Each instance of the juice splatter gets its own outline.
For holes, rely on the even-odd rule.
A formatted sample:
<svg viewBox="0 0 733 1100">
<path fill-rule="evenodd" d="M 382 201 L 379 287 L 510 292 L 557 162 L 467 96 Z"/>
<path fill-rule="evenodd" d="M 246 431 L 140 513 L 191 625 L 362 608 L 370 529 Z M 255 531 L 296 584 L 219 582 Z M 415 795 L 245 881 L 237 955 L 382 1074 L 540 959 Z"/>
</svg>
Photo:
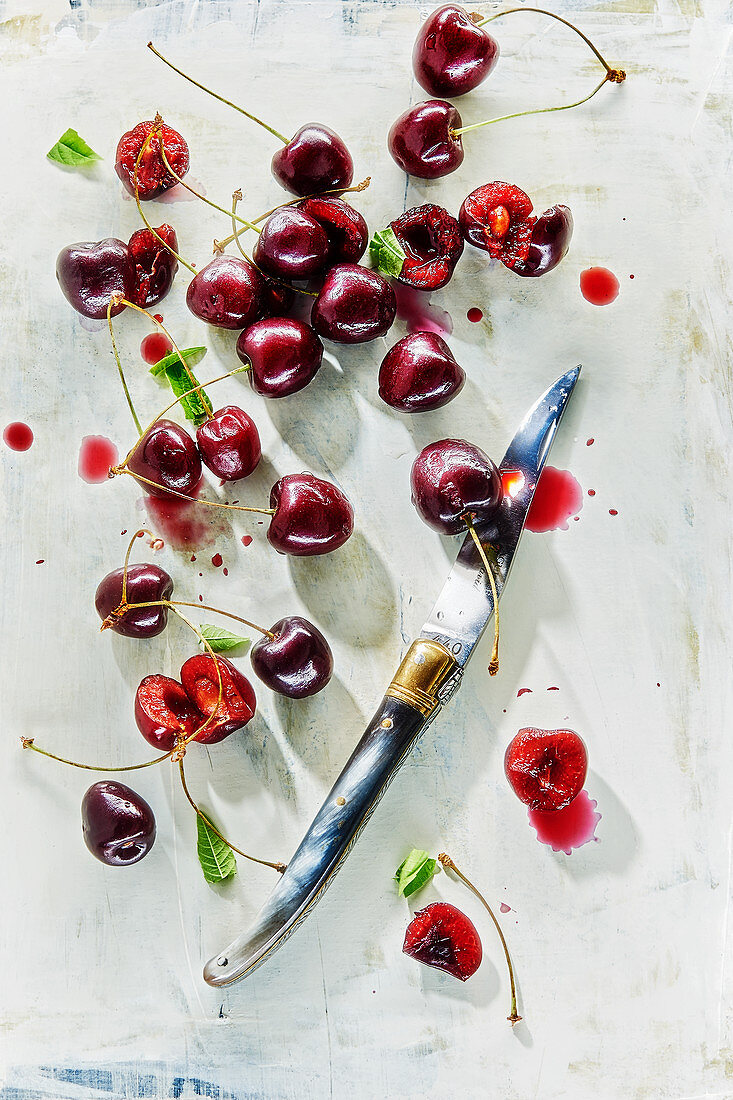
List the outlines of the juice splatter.
<svg viewBox="0 0 733 1100">
<path fill-rule="evenodd" d="M 551 847 L 553 851 L 562 852 L 569 856 L 572 851 L 597 838 L 595 832 L 602 815 L 596 811 L 597 803 L 583 790 L 568 806 L 560 810 L 551 811 L 529 810 L 528 815 L 530 824 L 536 831 L 538 841 Z"/>
<path fill-rule="evenodd" d="M 20 422 L 12 422 L 6 426 L 3 432 L 3 440 L 8 447 L 12 450 L 21 452 L 26 451 L 30 448 L 34 440 L 34 435 L 32 430 L 27 424 Z"/>
<path fill-rule="evenodd" d="M 601 306 L 611 304 L 618 296 L 620 288 L 619 280 L 610 270 L 600 267 L 591 267 L 580 273 L 580 289 L 583 296 L 590 304 Z"/>
<path fill-rule="evenodd" d="M 117 465 L 119 455 L 116 445 L 105 436 L 90 436 L 83 437 L 80 447 L 78 461 L 78 474 L 86 482 L 92 484 L 98 484 L 107 480 L 110 467 Z"/>
<path fill-rule="evenodd" d="M 526 522 L 527 531 L 544 532 L 561 529 L 568 530 L 570 518 L 579 512 L 583 505 L 583 494 L 581 486 L 573 476 L 567 471 L 547 466 L 541 474 L 528 514 Z"/>
</svg>

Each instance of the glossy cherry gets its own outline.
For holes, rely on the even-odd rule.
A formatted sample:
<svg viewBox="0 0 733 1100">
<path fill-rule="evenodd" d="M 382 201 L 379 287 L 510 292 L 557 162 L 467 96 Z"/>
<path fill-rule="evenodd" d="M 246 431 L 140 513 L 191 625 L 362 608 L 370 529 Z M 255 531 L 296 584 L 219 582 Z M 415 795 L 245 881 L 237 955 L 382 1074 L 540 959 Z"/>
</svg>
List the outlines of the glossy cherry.
<svg viewBox="0 0 733 1100">
<path fill-rule="evenodd" d="M 263 305 L 264 285 L 262 276 L 253 265 L 240 258 L 223 254 L 217 256 L 194 276 L 187 289 L 186 302 L 192 314 L 214 326 L 229 329 L 241 329 L 254 321 L 261 311 Z"/>
<path fill-rule="evenodd" d="M 173 678 L 159 674 L 146 676 L 141 682 L 136 692 L 134 709 L 136 725 L 147 742 L 163 753 L 174 749 L 180 739 L 189 737 L 205 720 L 189 698 L 181 684 Z"/>
<path fill-rule="evenodd" d="M 325 231 L 329 246 L 329 260 L 330 264 L 345 263 L 356 263 L 365 253 L 369 238 L 368 226 L 362 215 L 353 207 L 342 199 L 334 196 L 319 196 L 309 198 L 298 204 L 298 208 L 317 221 Z"/>
<path fill-rule="evenodd" d="M 190 496 L 194 496 L 202 477 L 201 458 L 193 440 L 186 430 L 174 422 L 166 419 L 161 419 L 145 432 L 132 456 L 126 463 L 132 473 L 146 479 L 140 483 L 147 494 L 158 497 L 167 497 L 166 488 Z M 156 483 L 151 486 L 147 481 Z"/>
<path fill-rule="evenodd" d="M 483 952 L 480 937 L 474 925 L 464 913 L 451 904 L 444 902 L 434 902 L 416 913 L 407 929 L 403 946 L 404 953 L 428 966 L 444 971 L 464 982 L 475 973 L 481 964 Z"/>
<path fill-rule="evenodd" d="M 311 327 L 298 320 L 282 317 L 274 317 L 257 321 L 239 335 L 236 347 L 237 353 L 242 362 L 252 365 L 248 375 L 253 390 L 262 396 L 276 398 L 288 396 L 304 388 L 313 378 L 321 366 L 323 355 L 323 346 L 319 338 Z"/>
<path fill-rule="evenodd" d="M 213 721 L 194 740 L 207 744 L 217 743 L 246 725 L 254 715 L 256 708 L 255 694 L 249 681 L 225 658 L 217 656 L 216 660 L 221 676 L 221 700 L 219 700 L 220 687 L 214 660 L 209 654 L 190 657 L 181 668 L 180 676 L 183 687 L 190 700 L 205 718 L 214 715 Z"/>
<path fill-rule="evenodd" d="M 506 776 L 517 797 L 532 810 L 551 811 L 562 809 L 570 804 L 582 790 L 587 776 L 588 759 L 585 744 L 578 734 L 568 729 L 546 730 L 534 728 L 525 728 L 520 730 L 507 747 L 504 763 Z"/>
<path fill-rule="evenodd" d="M 167 169 L 161 156 L 160 143 L 162 137 L 167 161 L 179 177 L 185 176 L 189 167 L 189 150 L 186 142 L 179 132 L 158 120 L 142 122 L 123 135 L 118 144 L 115 159 L 115 170 L 129 194 L 135 195 L 134 176 L 137 158 L 148 136 L 154 128 L 159 125 L 159 132 L 152 137 L 140 160 L 137 171 L 138 195 L 141 200 L 153 199 L 176 185 L 178 181 Z"/>
<path fill-rule="evenodd" d="M 275 153 L 271 162 L 272 174 L 283 187 L 295 195 L 306 196 L 350 186 L 353 178 L 353 160 L 343 140 L 329 127 L 317 123 L 308 123 L 300 128 L 287 144 Z"/>
<path fill-rule="evenodd" d="M 293 206 L 287 206 L 275 211 L 263 225 L 253 253 L 253 258 L 258 267 L 267 274 L 284 280 L 306 280 L 318 274 L 327 264 L 329 253 L 329 244 L 325 231 L 318 222 L 303 211 Z"/>
<path fill-rule="evenodd" d="M 138 862 L 149 852 L 155 842 L 156 826 L 153 811 L 147 802 L 138 794 L 122 783 L 111 781 L 101 781 L 93 784 L 86 792 L 82 801 L 82 829 L 85 842 L 91 853 L 100 861 L 111 866 L 124 866 Z"/>
<path fill-rule="evenodd" d="M 482 519 L 489 517 L 496 509 L 502 497 L 502 485 L 499 471 L 490 458 L 478 447 L 464 440 L 456 439 L 444 439 L 426 446 L 415 459 L 411 473 L 412 502 L 420 515 L 427 524 L 443 534 L 455 534 L 466 530 L 465 517 L 477 516 Z"/>
<path fill-rule="evenodd" d="M 382 362 L 379 373 L 379 395 L 386 404 L 402 412 L 411 413 L 423 412 L 442 407 L 452 400 L 462 390 L 465 380 L 465 373 L 454 357 L 446 342 L 437 334 L 430 332 L 416 332 L 403 338 L 388 351 Z"/>
<path fill-rule="evenodd" d="M 260 437 L 254 421 L 239 407 L 229 405 L 217 411 L 197 429 L 197 442 L 202 461 L 217 476 L 226 481 L 235 481 L 250 475 L 258 465 L 261 455 Z"/>
<path fill-rule="evenodd" d="M 324 688 L 331 678 L 333 670 L 333 656 L 327 640 L 319 630 L 306 619 L 296 616 L 280 619 L 269 630 L 275 637 L 264 636 L 255 643 L 251 651 L 251 662 L 256 675 L 273 691 L 291 698 L 304 698 L 315 694 Z"/>
<path fill-rule="evenodd" d="M 430 95 L 444 97 L 458 97 L 477 87 L 492 71 L 499 57 L 499 46 L 494 38 L 474 23 L 464 8 L 454 4 L 447 4 L 433 11 L 421 28 L 415 42 L 412 55 L 413 71 L 418 82 Z"/>
<path fill-rule="evenodd" d="M 499 181 L 477 187 L 464 201 L 459 212 L 459 222 L 462 235 L 470 244 L 489 253 L 492 258 L 497 258 L 508 267 L 512 268 L 519 262 L 525 262 L 528 256 L 535 219 L 531 216 L 533 205 L 529 196 L 518 187 Z"/>
<path fill-rule="evenodd" d="M 397 305 L 395 293 L 392 287 L 379 273 L 354 264 L 340 264 L 330 270 L 314 304 L 311 316 L 311 323 L 318 334 L 335 342 L 350 344 L 362 343 L 386 334 L 394 321 Z"/>
<path fill-rule="evenodd" d="M 106 319 L 110 297 L 122 294 L 126 298 L 131 299 L 135 286 L 135 266 L 127 245 L 119 239 L 108 238 L 97 242 L 80 242 L 65 247 L 59 252 L 56 263 L 56 276 L 64 296 L 76 311 L 86 317 L 97 319 Z M 122 304 L 114 304 L 110 314 L 115 317 L 126 307 Z"/>
<path fill-rule="evenodd" d="M 416 104 L 401 114 L 393 124 L 388 134 L 388 148 L 394 160 L 402 170 L 417 178 L 430 179 L 440 178 L 453 172 L 462 164 L 464 153 L 461 136 L 453 136 L 453 131 L 461 128 L 462 120 L 457 109 L 446 101 L 433 99 Z"/>
<path fill-rule="evenodd" d="M 149 563 L 138 563 L 127 566 L 126 598 L 128 603 L 143 603 L 170 599 L 173 592 L 173 580 L 164 569 Z M 149 638 L 160 634 L 166 627 L 169 608 L 154 606 L 131 609 L 116 617 L 110 627 L 115 633 L 131 638 Z M 105 620 L 120 606 L 122 600 L 124 569 L 118 568 L 107 574 L 98 585 L 95 595 L 95 607 L 100 619 Z"/>
<path fill-rule="evenodd" d="M 539 277 L 554 269 L 561 261 L 567 253 L 573 233 L 573 218 L 569 208 L 562 205 L 554 205 L 538 216 L 532 227 L 528 252 L 524 260 L 519 260 L 512 265 L 512 271 L 523 277 Z"/>
<path fill-rule="evenodd" d="M 425 204 L 419 207 L 412 208 L 390 223 L 392 229 L 406 255 L 399 277 L 400 282 L 418 289 L 428 291 L 439 289 L 446 285 L 452 276 L 455 266 L 463 251 L 464 243 L 458 221 L 443 208 L 434 204 Z"/>
<path fill-rule="evenodd" d="M 334 551 L 345 543 L 353 532 L 354 510 L 348 499 L 336 486 L 308 472 L 285 476 L 275 483 L 270 493 L 270 507 L 276 510 L 269 524 L 267 535 L 269 542 L 279 553 L 300 556 L 320 555 Z"/>
<path fill-rule="evenodd" d="M 178 268 L 178 260 L 161 242 L 158 237 L 167 243 L 174 252 L 178 251 L 177 234 L 171 225 L 164 224 L 155 228 L 157 236 L 147 228 L 136 231 L 131 237 L 128 244 L 129 253 L 135 268 L 135 283 L 130 300 L 142 307 L 146 308 L 158 303 L 168 294 Z"/>
</svg>

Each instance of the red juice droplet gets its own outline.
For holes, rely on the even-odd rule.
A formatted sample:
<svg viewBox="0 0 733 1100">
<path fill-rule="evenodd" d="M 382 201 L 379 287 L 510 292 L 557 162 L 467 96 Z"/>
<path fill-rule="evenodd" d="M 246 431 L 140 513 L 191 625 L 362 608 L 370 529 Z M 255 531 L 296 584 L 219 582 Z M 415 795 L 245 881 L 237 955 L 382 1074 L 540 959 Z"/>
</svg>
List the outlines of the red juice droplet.
<svg viewBox="0 0 733 1100">
<path fill-rule="evenodd" d="M 617 516 L 618 514 L 618 510 L 614 509 L 609 509 L 609 515 L 613 516 Z"/>
<path fill-rule="evenodd" d="M 46 559 L 38 559 L 35 564 L 40 565 L 40 564 L 44 564 L 45 560 Z"/>
<path fill-rule="evenodd" d="M 163 333 L 156 332 L 150 334 L 143 339 L 140 346 L 140 352 L 143 359 L 148 364 L 153 365 L 168 354 L 172 350 L 172 346 L 169 340 Z"/>
<path fill-rule="evenodd" d="M 538 841 L 549 846 L 555 851 L 570 855 L 573 850 L 595 839 L 595 831 L 602 815 L 596 812 L 597 802 L 589 797 L 584 789 L 569 805 L 563 809 L 552 811 L 529 810 L 528 814 L 530 825 L 536 830 Z"/>
<path fill-rule="evenodd" d="M 545 690 L 550 691 L 558 691 L 560 690 L 558 686 L 550 686 Z"/>
<path fill-rule="evenodd" d="M 104 436 L 85 436 L 82 440 L 79 452 L 78 465 L 78 474 L 86 482 L 92 484 L 98 484 L 107 480 L 110 467 L 116 465 L 119 457 L 117 448 L 113 442 Z"/>
<path fill-rule="evenodd" d="M 211 559 L 212 565 L 218 568 L 222 565 L 223 561 L 222 557 L 220 553 L 216 553 Z"/>
<path fill-rule="evenodd" d="M 241 541 L 244 547 L 249 547 L 253 540 L 252 536 L 248 535 L 241 536 Z"/>
<path fill-rule="evenodd" d="M 162 314 L 154 314 L 154 320 L 158 322 L 158 323 L 162 323 L 164 318 Z"/>
<path fill-rule="evenodd" d="M 12 450 L 21 452 L 29 449 L 33 443 L 34 439 L 34 435 L 32 429 L 24 423 L 20 422 L 12 422 L 6 426 L 3 432 L 3 439 L 6 445 Z"/>
<path fill-rule="evenodd" d="M 595 441 L 593 437 L 590 438 L 586 440 L 586 446 L 590 446 L 594 444 Z"/>
<path fill-rule="evenodd" d="M 596 491 L 593 489 L 588 489 L 587 493 L 589 497 L 593 497 L 596 495 Z"/>
<path fill-rule="evenodd" d="M 145 497 L 144 504 L 153 528 L 160 531 L 165 540 L 172 549 L 192 551 L 205 548 L 214 544 L 218 537 L 227 532 L 228 528 L 226 520 L 211 514 L 214 510 L 193 500 L 188 501 L 151 497 Z"/>
<path fill-rule="evenodd" d="M 545 532 L 559 529 L 568 530 L 568 520 L 581 510 L 583 503 L 582 488 L 575 478 L 567 471 L 547 466 L 541 474 L 528 514 L 526 522 L 526 529 L 533 532 Z"/>
<path fill-rule="evenodd" d="M 580 289 L 583 296 L 590 304 L 601 306 L 610 304 L 618 297 L 620 286 L 618 278 L 608 269 L 600 267 L 591 267 L 580 273 Z"/>
<path fill-rule="evenodd" d="M 399 319 L 405 321 L 409 334 L 420 331 L 436 333 L 441 336 L 451 335 L 453 328 L 451 315 L 439 307 L 431 305 L 429 295 L 422 291 L 398 283 L 394 287 L 397 299 L 397 315 Z"/>
<path fill-rule="evenodd" d="M 528 693 L 532 693 L 532 689 L 525 687 L 524 688 L 520 688 L 517 693 L 517 697 L 521 697 L 523 695 Z"/>
<path fill-rule="evenodd" d="M 505 902 L 500 902 L 500 912 L 505 914 L 511 911 L 511 907 Z"/>
<path fill-rule="evenodd" d="M 227 568 L 225 566 L 222 571 L 224 576 L 228 576 L 229 574 L 229 572 Z"/>
<path fill-rule="evenodd" d="M 475 323 L 480 322 L 483 318 L 483 313 L 481 309 L 477 307 L 471 307 L 467 312 L 467 318 L 470 322 Z"/>
</svg>

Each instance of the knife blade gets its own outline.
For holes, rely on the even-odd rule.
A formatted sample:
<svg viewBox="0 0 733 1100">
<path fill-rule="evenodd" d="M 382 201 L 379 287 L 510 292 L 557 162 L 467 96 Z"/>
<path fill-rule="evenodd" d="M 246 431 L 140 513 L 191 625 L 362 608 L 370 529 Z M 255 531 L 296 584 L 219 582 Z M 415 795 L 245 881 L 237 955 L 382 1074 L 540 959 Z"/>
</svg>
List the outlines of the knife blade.
<svg viewBox="0 0 733 1100">
<path fill-rule="evenodd" d="M 473 540 L 467 534 L 447 580 L 418 638 L 411 644 L 373 718 L 282 875 L 251 927 L 205 964 L 204 980 L 217 988 L 249 975 L 289 938 L 329 886 L 392 779 L 419 737 L 459 687 L 462 674 L 495 609 L 489 584 Z M 504 590 L 534 493 L 553 440 L 581 370 L 579 365 L 558 378 L 532 406 L 513 438 L 500 465 L 504 493 L 498 513 L 488 521 L 474 523 L 481 542 L 495 548 L 498 598 Z"/>
</svg>

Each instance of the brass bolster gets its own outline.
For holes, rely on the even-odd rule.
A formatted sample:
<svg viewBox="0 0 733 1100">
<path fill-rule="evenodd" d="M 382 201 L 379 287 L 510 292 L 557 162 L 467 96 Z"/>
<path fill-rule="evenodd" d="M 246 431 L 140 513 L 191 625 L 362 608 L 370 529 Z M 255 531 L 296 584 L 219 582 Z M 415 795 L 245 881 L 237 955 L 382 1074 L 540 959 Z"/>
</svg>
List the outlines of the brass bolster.
<svg viewBox="0 0 733 1100">
<path fill-rule="evenodd" d="M 439 704 L 438 692 L 450 677 L 457 666 L 455 659 L 443 645 L 435 641 L 425 640 L 418 640 L 412 643 L 386 692 L 387 696 L 399 699 L 416 709 L 426 717 L 430 716 Z"/>
</svg>

